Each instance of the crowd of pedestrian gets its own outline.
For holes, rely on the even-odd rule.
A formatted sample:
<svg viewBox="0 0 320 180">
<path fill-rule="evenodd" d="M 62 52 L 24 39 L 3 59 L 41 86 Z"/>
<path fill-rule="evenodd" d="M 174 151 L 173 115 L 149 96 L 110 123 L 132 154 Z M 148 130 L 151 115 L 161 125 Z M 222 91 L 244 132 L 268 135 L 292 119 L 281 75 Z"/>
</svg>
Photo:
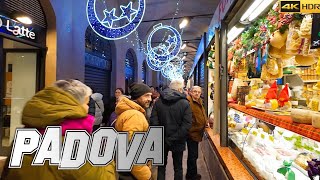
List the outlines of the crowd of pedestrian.
<svg viewBox="0 0 320 180">
<path fill-rule="evenodd" d="M 201 180 L 201 176 L 197 171 L 198 149 L 206 126 L 208 126 L 208 120 L 201 97 L 202 91 L 201 87 L 195 86 L 188 90 L 186 89 L 183 81 L 177 80 L 173 80 L 167 89 L 152 87 L 142 83 L 134 83 L 130 85 L 130 93 L 126 96 L 122 88 L 117 88 L 114 92 L 114 97 L 110 98 L 109 102 L 105 103 L 103 95 L 80 81 L 71 79 L 72 80 L 60 80 L 40 91 L 25 105 L 22 115 L 22 123 L 29 128 L 37 128 L 42 134 L 47 126 L 60 125 L 62 128 L 62 136 L 64 136 L 65 131 L 69 129 L 76 130 L 74 129 L 86 130 L 89 134 L 101 127 L 114 127 L 117 131 L 128 132 L 130 141 L 134 132 L 147 132 L 150 126 L 164 126 L 164 166 L 137 165 L 133 166 L 131 172 L 115 172 L 115 161 L 104 167 L 97 167 L 93 166 L 88 162 L 78 170 L 58 170 L 58 166 L 50 166 L 47 161 L 43 166 L 31 166 L 32 161 L 34 154 L 24 156 L 23 162 L 20 169 L 4 169 L 1 179 L 13 179 L 17 180 L 24 179 L 78 179 L 82 180 L 93 179 L 146 180 L 153 179 L 164 180 L 166 176 L 166 169 L 168 154 L 171 150 L 174 168 L 174 180 L 183 180 L 183 153 L 187 148 L 188 152 L 186 180 Z"/>
</svg>

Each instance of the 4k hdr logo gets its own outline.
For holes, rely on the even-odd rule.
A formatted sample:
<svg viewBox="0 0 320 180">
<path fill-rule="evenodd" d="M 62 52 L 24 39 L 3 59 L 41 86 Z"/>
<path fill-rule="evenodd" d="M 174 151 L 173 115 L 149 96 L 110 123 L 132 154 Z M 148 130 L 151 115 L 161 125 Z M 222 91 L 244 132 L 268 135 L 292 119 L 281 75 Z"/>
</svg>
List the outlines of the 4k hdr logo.
<svg viewBox="0 0 320 180">
<path fill-rule="evenodd" d="M 282 0 L 280 3 L 280 8 L 281 12 L 292 13 L 290 12 L 294 13 L 298 12 L 303 13 L 320 13 L 320 0 L 310 0 L 290 1 Z"/>
</svg>

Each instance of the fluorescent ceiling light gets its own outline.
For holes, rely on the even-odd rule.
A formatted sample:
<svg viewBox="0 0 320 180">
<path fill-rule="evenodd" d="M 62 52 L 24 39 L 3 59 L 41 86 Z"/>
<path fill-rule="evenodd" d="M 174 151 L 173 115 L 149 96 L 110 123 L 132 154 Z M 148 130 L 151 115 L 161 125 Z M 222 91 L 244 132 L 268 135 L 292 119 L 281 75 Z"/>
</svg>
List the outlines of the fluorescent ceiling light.
<svg viewBox="0 0 320 180">
<path fill-rule="evenodd" d="M 249 21 L 252 21 L 253 20 L 261 14 L 273 1 L 274 0 L 263 0 L 261 4 L 253 11 L 249 17 Z"/>
<path fill-rule="evenodd" d="M 236 38 L 244 29 L 245 28 L 240 27 L 242 28 L 238 28 L 235 26 L 228 32 L 227 37 L 227 44 L 228 44 Z"/>
<path fill-rule="evenodd" d="M 189 19 L 188 18 L 184 18 L 180 24 L 179 27 L 181 29 L 185 28 L 189 23 Z"/>
<path fill-rule="evenodd" d="M 187 45 L 188 44 L 184 43 L 181 48 L 181 49 L 185 49 Z"/>
<path fill-rule="evenodd" d="M 17 20 L 22 23 L 27 24 L 32 24 L 32 20 L 28 17 L 26 16 L 20 16 L 16 17 L 16 19 Z"/>
<path fill-rule="evenodd" d="M 247 10 L 242 16 L 240 20 L 240 21 L 244 21 L 245 20 L 251 15 L 254 10 L 256 10 L 256 8 L 260 5 L 263 0 L 255 0 Z"/>
</svg>

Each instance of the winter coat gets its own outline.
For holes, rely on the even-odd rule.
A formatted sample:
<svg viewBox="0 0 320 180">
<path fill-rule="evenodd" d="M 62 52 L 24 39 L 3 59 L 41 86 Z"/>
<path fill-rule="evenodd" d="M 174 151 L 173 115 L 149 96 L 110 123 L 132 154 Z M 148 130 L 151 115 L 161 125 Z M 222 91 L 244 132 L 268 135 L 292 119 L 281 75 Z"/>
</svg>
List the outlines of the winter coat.
<svg viewBox="0 0 320 180">
<path fill-rule="evenodd" d="M 123 97 L 118 103 L 115 109 L 115 111 L 118 116 L 116 122 L 115 128 L 117 131 L 121 131 L 128 132 L 129 134 L 129 139 L 130 141 L 134 132 L 147 132 L 149 126 L 145 116 L 145 111 L 141 106 L 125 97 Z M 134 165 L 132 168 L 131 173 L 136 179 L 141 180 L 149 180 L 151 176 L 151 172 L 150 168 L 146 165 Z"/>
<path fill-rule="evenodd" d="M 165 142 L 171 151 L 185 151 L 185 146 L 186 140 L 188 136 L 188 132 L 191 127 L 192 119 L 192 114 L 190 106 L 187 99 L 185 95 L 177 91 L 168 88 L 160 93 L 161 95 L 158 101 L 155 103 L 150 120 L 150 125 L 155 126 L 159 125 L 164 126 L 165 130 Z"/>
<path fill-rule="evenodd" d="M 202 100 L 200 98 L 198 101 L 194 101 L 192 97 L 190 96 L 186 97 L 188 98 L 192 112 L 192 117 L 193 121 L 192 122 L 192 126 L 190 130 L 189 131 L 189 137 L 193 140 L 199 142 L 201 142 L 207 121 L 207 117 L 205 111 Z"/>
<path fill-rule="evenodd" d="M 22 123 L 27 127 L 32 128 L 36 128 L 43 132 L 44 128 L 50 125 L 61 125 L 63 130 L 70 129 L 83 129 L 88 131 L 92 130 L 93 120 L 93 116 L 88 116 L 86 111 L 78 101 L 70 94 L 56 87 L 49 87 L 37 93 L 30 101 L 28 101 L 25 106 L 22 115 Z M 33 154 L 24 156 L 21 168 L 15 169 L 9 169 L 7 168 L 3 171 L 2 178 L 6 180 L 32 180 L 36 179 L 55 180 L 78 180 L 101 179 L 101 180 L 108 179 L 115 180 L 115 164 L 113 162 L 106 166 L 100 167 L 94 167 L 87 161 L 79 170 L 58 170 L 58 166 L 49 166 L 48 161 L 45 161 L 45 164 L 40 166 L 31 166 L 35 153 Z M 92 129 L 89 129 L 90 125 Z"/>
<path fill-rule="evenodd" d="M 103 95 L 99 93 L 95 93 L 91 95 L 91 98 L 94 100 L 95 104 L 95 120 L 94 125 L 100 125 L 102 123 L 103 119 L 104 108 L 104 104 L 102 98 L 103 100 Z"/>
</svg>

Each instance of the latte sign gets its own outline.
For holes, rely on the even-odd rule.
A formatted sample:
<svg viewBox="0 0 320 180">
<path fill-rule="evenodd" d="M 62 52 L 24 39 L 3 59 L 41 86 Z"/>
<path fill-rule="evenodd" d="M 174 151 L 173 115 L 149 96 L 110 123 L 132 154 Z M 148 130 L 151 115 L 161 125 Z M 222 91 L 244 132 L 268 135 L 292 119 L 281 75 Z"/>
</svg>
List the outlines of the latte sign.
<svg viewBox="0 0 320 180">
<path fill-rule="evenodd" d="M 0 32 L 3 32 L 7 34 L 12 35 L 19 37 L 23 37 L 28 39 L 35 40 L 36 38 L 36 36 L 35 32 L 32 31 L 32 29 L 30 29 L 17 22 L 7 18 L 3 16 L 0 16 Z"/>
</svg>

